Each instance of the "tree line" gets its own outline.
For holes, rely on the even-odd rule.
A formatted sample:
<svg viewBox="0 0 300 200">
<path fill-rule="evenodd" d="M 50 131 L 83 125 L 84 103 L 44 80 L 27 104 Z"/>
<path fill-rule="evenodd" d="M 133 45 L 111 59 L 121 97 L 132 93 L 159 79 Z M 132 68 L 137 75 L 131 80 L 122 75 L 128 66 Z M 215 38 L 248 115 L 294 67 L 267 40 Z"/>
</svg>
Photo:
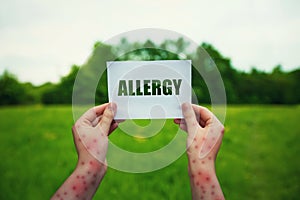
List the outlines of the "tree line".
<svg viewBox="0 0 300 200">
<path fill-rule="evenodd" d="M 216 66 L 222 77 L 226 93 L 227 103 L 236 104 L 300 104 L 300 90 L 298 84 L 300 77 L 300 68 L 287 72 L 283 71 L 280 65 L 275 66 L 271 72 L 267 72 L 261 71 L 253 67 L 250 72 L 245 72 L 235 69 L 231 62 L 230 58 L 223 56 L 218 50 L 208 43 L 202 43 L 197 49 L 192 52 L 188 51 L 189 43 L 182 38 L 175 40 L 166 40 L 159 44 L 156 44 L 148 39 L 146 42 L 130 42 L 124 38 L 116 45 L 111 45 L 100 42 L 96 42 L 91 55 L 87 62 L 81 66 L 75 65 L 71 67 L 70 71 L 66 76 L 62 77 L 58 83 L 52 83 L 48 82 L 40 86 L 35 86 L 30 83 L 21 83 L 16 76 L 5 70 L 0 77 L 0 105 L 33 104 L 71 104 L 73 91 L 80 96 L 80 102 L 89 102 L 91 95 L 96 103 L 103 103 L 108 101 L 107 92 L 106 61 L 141 60 L 171 60 L 188 59 L 192 60 L 192 64 L 200 67 L 206 73 L 217 69 L 211 68 L 206 54 L 208 54 Z M 192 86 L 199 103 L 211 103 L 210 95 L 206 83 L 201 77 L 194 66 L 192 69 Z M 76 83 L 76 88 L 74 85 L 78 72 L 83 81 Z M 89 85 L 97 83 L 94 88 Z M 101 78 L 95 75 L 101 73 Z"/>
</svg>

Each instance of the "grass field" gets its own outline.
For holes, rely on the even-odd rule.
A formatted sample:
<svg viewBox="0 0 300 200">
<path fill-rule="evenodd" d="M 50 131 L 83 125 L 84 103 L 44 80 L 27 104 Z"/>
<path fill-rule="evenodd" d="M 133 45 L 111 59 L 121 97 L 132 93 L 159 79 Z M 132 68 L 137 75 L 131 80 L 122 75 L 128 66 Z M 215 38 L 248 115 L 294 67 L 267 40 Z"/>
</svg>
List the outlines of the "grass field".
<svg viewBox="0 0 300 200">
<path fill-rule="evenodd" d="M 299 139 L 300 131 L 300 106 L 229 106 L 227 109 L 225 137 L 217 161 L 217 171 L 220 182 L 227 199 L 239 200 L 258 199 L 281 199 L 299 199 L 300 193 L 300 161 L 299 157 L 300 149 Z M 0 199 L 28 199 L 32 200 L 39 199 L 48 199 L 72 171 L 76 163 L 76 154 L 72 139 L 71 128 L 73 121 L 71 107 L 65 106 L 48 107 L 38 106 L 30 106 L 26 107 L 0 107 L 0 139 L 1 164 Z M 125 173 L 109 168 L 107 173 L 94 199 L 191 199 L 187 171 L 187 160 L 185 154 L 167 167 L 154 172 L 138 174 Z M 173 136 L 172 132 L 176 132 L 177 128 L 172 121 L 167 121 L 161 133 L 147 140 L 137 140 L 121 132 L 120 130 L 111 135 L 111 140 L 119 146 L 131 151 L 148 152 L 159 148 L 171 140 Z M 150 121 L 138 121 L 137 123 L 144 125 Z"/>
</svg>

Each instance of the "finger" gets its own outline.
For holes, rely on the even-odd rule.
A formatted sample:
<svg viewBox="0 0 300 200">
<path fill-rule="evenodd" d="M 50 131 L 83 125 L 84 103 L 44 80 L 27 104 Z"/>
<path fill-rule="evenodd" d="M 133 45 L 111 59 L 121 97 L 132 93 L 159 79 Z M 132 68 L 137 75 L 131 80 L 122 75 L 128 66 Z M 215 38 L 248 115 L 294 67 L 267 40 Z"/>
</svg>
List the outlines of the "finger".
<svg viewBox="0 0 300 200">
<path fill-rule="evenodd" d="M 218 147 L 222 139 L 224 131 L 224 127 L 222 123 L 221 124 L 215 116 L 213 116 L 213 117 L 210 121 L 211 123 L 207 126 L 205 128 L 207 131 L 207 133 L 205 137 L 206 138 L 201 148 L 200 153 L 200 159 L 204 158 L 207 155 L 213 150 L 215 150 L 217 151 L 219 147 Z"/>
<path fill-rule="evenodd" d="M 206 108 L 201 106 L 195 105 L 193 104 L 192 106 L 195 112 L 200 114 L 199 115 L 200 123 L 202 120 L 202 124 L 201 125 L 203 124 L 204 126 L 207 125 L 208 121 L 212 119 L 213 115 L 212 112 L 211 112 Z"/>
<path fill-rule="evenodd" d="M 96 117 L 96 119 L 91 123 L 94 128 L 101 120 L 102 116 L 103 115 Z"/>
<path fill-rule="evenodd" d="M 176 124 L 180 124 L 182 119 L 174 119 L 174 123 Z"/>
<path fill-rule="evenodd" d="M 82 115 L 81 119 L 85 120 L 84 121 L 86 120 L 91 123 L 93 123 L 93 121 L 99 116 L 98 112 L 99 113 L 102 111 L 103 114 L 103 110 L 106 108 L 107 104 L 105 104 L 91 108 Z"/>
<path fill-rule="evenodd" d="M 92 123 L 93 128 L 94 127 L 101 121 L 102 117 L 102 115 L 101 115 L 97 117 L 96 118 Z M 124 122 L 126 120 L 114 120 L 115 122 L 119 124 L 120 123 Z"/>
<path fill-rule="evenodd" d="M 109 136 L 117 127 L 118 129 L 118 123 L 114 121 L 113 121 L 110 127 L 110 129 L 108 133 Z"/>
<path fill-rule="evenodd" d="M 191 105 L 192 104 L 186 103 L 185 102 L 182 106 L 182 111 L 185 121 L 187 128 L 188 134 L 194 134 L 197 129 L 199 126 L 197 119 L 196 121 L 196 116 L 194 110 Z"/>
<path fill-rule="evenodd" d="M 174 119 L 174 123 L 179 125 L 180 129 L 181 129 L 186 132 L 187 132 L 187 127 L 184 119 Z"/>
<path fill-rule="evenodd" d="M 106 103 L 98 106 L 96 106 L 93 108 L 97 116 L 98 116 L 102 115 L 104 111 L 109 104 L 110 103 Z"/>
<path fill-rule="evenodd" d="M 119 123 L 117 124 L 124 122 L 126 120 L 122 119 L 118 119 L 120 120 L 115 120 L 115 122 Z"/>
<path fill-rule="evenodd" d="M 116 110 L 116 104 L 114 103 L 110 103 L 106 108 L 103 113 L 102 117 L 98 125 L 96 126 L 98 127 L 107 135 L 108 135 Z"/>
<path fill-rule="evenodd" d="M 200 118 L 200 114 L 199 107 L 196 105 L 192 104 L 192 107 L 195 113 L 196 119 L 198 123 L 202 120 Z"/>
<path fill-rule="evenodd" d="M 205 126 L 205 122 L 204 121 L 200 119 L 199 109 L 200 108 L 193 105 L 193 108 L 195 112 L 196 118 L 200 125 L 203 127 Z M 179 124 L 183 121 L 185 120 L 178 118 L 176 118 L 175 120 L 174 118 L 174 123 L 177 124 Z"/>
<path fill-rule="evenodd" d="M 180 129 L 186 132 L 187 132 L 187 128 L 186 123 L 181 123 L 179 127 L 180 127 Z"/>
</svg>

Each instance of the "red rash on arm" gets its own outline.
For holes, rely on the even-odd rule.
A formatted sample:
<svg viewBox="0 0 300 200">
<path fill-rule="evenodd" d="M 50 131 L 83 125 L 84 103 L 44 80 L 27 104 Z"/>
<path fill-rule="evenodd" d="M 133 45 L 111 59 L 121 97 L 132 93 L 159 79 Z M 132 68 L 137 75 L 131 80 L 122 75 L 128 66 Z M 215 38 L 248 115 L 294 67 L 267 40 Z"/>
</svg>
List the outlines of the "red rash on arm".
<svg viewBox="0 0 300 200">
<path fill-rule="evenodd" d="M 78 119 L 72 129 L 74 141 L 78 155 L 78 161 L 75 169 L 73 172 L 60 187 L 51 198 L 53 200 L 57 199 L 60 200 L 75 200 L 79 199 L 84 200 L 92 199 L 104 176 L 107 170 L 106 161 L 106 157 L 108 142 L 108 134 L 116 128 L 118 124 L 112 120 L 116 109 L 116 104 L 104 104 L 90 109 Z"/>
<path fill-rule="evenodd" d="M 79 161 L 75 170 L 70 176 L 56 192 L 51 199 L 53 200 L 55 199 L 62 200 L 77 199 L 86 200 L 91 199 L 99 186 L 100 183 L 104 176 L 106 169 L 105 165 L 92 158 L 83 161 Z"/>
<path fill-rule="evenodd" d="M 212 199 L 210 200 L 224 199 L 223 194 L 218 181 L 215 173 L 214 170 L 209 169 L 208 165 L 202 167 L 199 165 L 204 165 L 206 164 L 198 163 L 199 166 L 194 166 L 195 169 L 191 170 L 192 166 L 190 167 L 190 171 L 196 172 L 191 174 L 190 175 L 191 186 L 193 199 L 203 199 L 207 200 Z M 197 163 L 194 164 L 197 165 Z"/>
<path fill-rule="evenodd" d="M 182 108 L 184 120 L 175 120 L 175 123 L 179 124 L 181 129 L 185 130 L 188 134 L 187 143 L 188 169 L 192 194 L 192 199 L 215 200 L 221 200 L 225 199 L 215 172 L 215 160 L 221 144 L 224 131 L 224 127 L 212 113 L 207 109 L 200 106 L 187 104 L 183 104 Z"/>
<path fill-rule="evenodd" d="M 214 200 L 223 200 L 224 198 L 223 194 L 216 175 L 215 170 L 215 156 L 213 151 L 203 158 L 200 159 L 197 155 L 201 154 L 200 153 L 198 145 L 192 144 L 188 151 L 193 153 L 188 154 L 189 162 L 189 171 L 191 187 L 193 199 Z M 199 141 L 196 136 L 192 143 Z M 198 152 L 196 154 L 193 152 Z"/>
</svg>

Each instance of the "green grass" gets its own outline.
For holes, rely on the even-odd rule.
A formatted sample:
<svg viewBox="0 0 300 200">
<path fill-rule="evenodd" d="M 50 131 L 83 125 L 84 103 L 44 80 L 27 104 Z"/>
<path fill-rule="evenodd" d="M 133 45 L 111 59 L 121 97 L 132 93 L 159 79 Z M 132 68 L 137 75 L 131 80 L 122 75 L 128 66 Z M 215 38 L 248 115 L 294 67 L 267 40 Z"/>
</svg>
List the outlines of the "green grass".
<svg viewBox="0 0 300 200">
<path fill-rule="evenodd" d="M 228 106 L 226 121 L 226 131 L 222 146 L 217 162 L 217 173 L 224 192 L 227 199 L 273 199 L 299 199 L 300 193 L 300 161 L 299 157 L 300 149 L 299 141 L 300 129 L 299 117 L 300 113 L 300 106 Z M 77 156 L 72 142 L 71 128 L 73 121 L 71 107 L 65 106 L 46 107 L 38 106 L 31 106 L 27 107 L 0 107 L 0 139 L 1 164 L 0 199 L 48 199 L 72 171 L 76 163 Z M 185 154 L 172 164 L 160 170 L 148 173 L 136 174 L 122 172 L 109 168 L 107 173 L 94 199 L 191 199 L 187 169 L 187 160 Z M 132 152 L 146 152 L 156 150 L 170 142 L 177 132 L 177 128 L 171 120 L 167 120 L 162 130 L 155 136 L 145 139 L 145 133 L 140 129 L 134 131 L 135 139 L 119 130 L 111 136 L 111 140 L 120 147 Z M 137 123 L 144 126 L 151 122 L 138 120 Z"/>
</svg>

